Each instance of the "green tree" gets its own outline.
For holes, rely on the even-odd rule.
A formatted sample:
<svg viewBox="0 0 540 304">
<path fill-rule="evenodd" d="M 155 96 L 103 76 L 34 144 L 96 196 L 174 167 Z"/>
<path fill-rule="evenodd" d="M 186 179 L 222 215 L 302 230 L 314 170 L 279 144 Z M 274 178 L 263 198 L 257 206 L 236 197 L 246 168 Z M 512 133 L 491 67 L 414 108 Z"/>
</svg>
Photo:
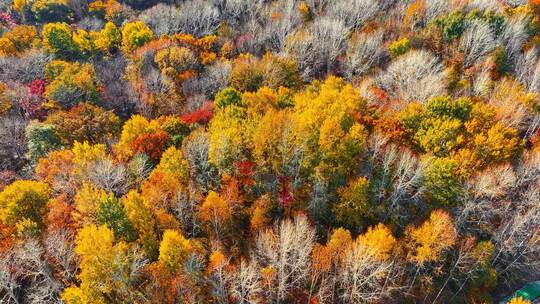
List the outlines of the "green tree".
<svg viewBox="0 0 540 304">
<path fill-rule="evenodd" d="M 28 155 L 31 160 L 36 161 L 41 158 L 47 155 L 51 151 L 61 148 L 61 140 L 54 130 L 54 126 L 49 124 L 43 123 L 37 121 L 33 121 L 26 127 L 26 136 L 28 148 Z"/>
<path fill-rule="evenodd" d="M 136 21 L 134 22 L 129 22 L 124 25 L 122 29 L 122 47 L 125 52 L 129 54 L 130 53 L 137 48 L 143 45 L 154 38 L 154 34 L 151 29 L 147 26 L 141 21 Z"/>
<path fill-rule="evenodd" d="M 429 165 L 424 172 L 425 178 L 425 183 L 428 199 L 437 205 L 441 205 L 445 207 L 450 207 L 456 205 L 461 198 L 463 186 L 457 173 L 458 165 L 456 161 L 450 158 L 435 158 L 429 161 Z"/>
<path fill-rule="evenodd" d="M 236 89 L 231 87 L 227 87 L 216 94 L 214 101 L 214 104 L 216 111 L 220 111 L 226 108 L 227 106 L 232 105 L 241 106 L 242 104 L 242 97 L 240 93 Z"/>
<path fill-rule="evenodd" d="M 358 178 L 350 182 L 347 186 L 343 187 L 338 190 L 339 196 L 339 202 L 334 206 L 333 210 L 338 223 L 354 231 L 360 231 L 365 223 L 365 219 L 369 216 L 370 212 L 369 199 L 369 181 L 364 177 L 358 177 Z"/>
<path fill-rule="evenodd" d="M 97 212 L 97 221 L 100 225 L 104 224 L 113 231 L 116 239 L 121 239 L 129 241 L 132 241 L 136 239 L 136 232 L 124 208 L 119 199 L 117 199 L 114 195 L 110 194 L 105 199 L 100 202 Z"/>
<path fill-rule="evenodd" d="M 43 44 L 45 49 L 50 52 L 60 57 L 65 58 L 69 58 L 74 56 L 78 54 L 78 50 L 77 46 L 73 40 L 73 36 L 72 31 L 69 25 L 65 23 L 47 23 L 43 28 L 42 32 Z"/>
</svg>

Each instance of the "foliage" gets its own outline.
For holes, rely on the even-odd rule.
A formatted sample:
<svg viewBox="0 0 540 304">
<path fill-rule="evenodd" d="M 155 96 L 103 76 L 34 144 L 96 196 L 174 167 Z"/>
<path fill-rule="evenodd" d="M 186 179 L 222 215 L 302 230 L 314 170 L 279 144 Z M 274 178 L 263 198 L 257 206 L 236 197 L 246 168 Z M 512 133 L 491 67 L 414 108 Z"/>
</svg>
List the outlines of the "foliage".
<svg viewBox="0 0 540 304">
<path fill-rule="evenodd" d="M 88 102 L 96 104 L 100 102 L 100 84 L 96 77 L 93 65 L 87 64 L 71 63 L 64 61 L 57 60 L 47 64 L 45 71 L 48 84 L 45 91 L 44 96 L 50 101 L 65 109 L 69 109 L 78 104 L 84 102 Z"/>
<path fill-rule="evenodd" d="M 154 34 L 144 23 L 140 21 L 126 23 L 122 28 L 122 47 L 125 52 L 129 53 L 146 43 L 153 39 Z"/>
<path fill-rule="evenodd" d="M 25 180 L 19 180 L 5 187 L 0 193 L 0 221 L 6 225 L 16 225 L 18 233 L 25 234 L 27 228 L 34 225 L 38 227 L 42 225 L 42 220 L 46 211 L 46 205 L 51 196 L 51 190 L 47 184 L 40 182 Z"/>
<path fill-rule="evenodd" d="M 396 40 L 391 43 L 389 47 L 389 53 L 392 58 L 394 58 L 407 52 L 410 48 L 410 42 L 408 38 L 401 38 L 403 39 Z"/>
</svg>

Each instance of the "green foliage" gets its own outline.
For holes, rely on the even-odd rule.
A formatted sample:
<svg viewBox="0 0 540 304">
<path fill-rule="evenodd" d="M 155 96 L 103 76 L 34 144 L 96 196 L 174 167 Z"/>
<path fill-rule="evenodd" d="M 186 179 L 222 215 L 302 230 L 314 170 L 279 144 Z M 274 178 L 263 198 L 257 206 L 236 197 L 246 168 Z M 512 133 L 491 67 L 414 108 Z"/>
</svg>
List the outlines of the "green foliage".
<svg viewBox="0 0 540 304">
<path fill-rule="evenodd" d="M 136 239 L 136 233 L 134 227 L 129 219 L 125 210 L 119 199 L 118 199 L 111 194 L 106 197 L 106 199 L 100 202 L 97 213 L 97 221 L 100 225 L 104 224 L 113 231 L 116 239 L 122 239 L 128 241 L 132 241 Z"/>
<path fill-rule="evenodd" d="M 395 58 L 407 52 L 410 48 L 410 43 L 409 39 L 405 37 L 398 40 L 393 41 L 390 45 L 388 49 L 389 53 L 392 58 Z"/>
<path fill-rule="evenodd" d="M 34 16 L 37 21 L 42 23 L 51 22 L 67 21 L 71 18 L 72 14 L 71 9 L 69 8 L 67 0 L 33 0 L 32 4 L 30 9 Z"/>
<path fill-rule="evenodd" d="M 456 11 L 448 15 L 435 20 L 435 24 L 442 30 L 443 40 L 448 43 L 460 37 L 465 29 L 466 23 L 465 17 L 460 11 Z"/>
<path fill-rule="evenodd" d="M 429 164 L 424 173 L 425 177 L 425 185 L 428 197 L 429 200 L 434 204 L 433 208 L 436 208 L 440 206 L 445 207 L 451 207 L 459 204 L 462 194 L 463 185 L 460 180 L 460 178 L 457 173 L 458 165 L 456 161 L 450 158 L 435 158 L 430 160 L 429 159 Z"/>
<path fill-rule="evenodd" d="M 96 78 L 94 67 L 90 64 L 71 63 L 59 60 L 48 63 L 45 69 L 46 79 L 50 82 L 47 86 L 44 94 L 46 98 L 65 109 L 68 109 L 82 102 L 88 102 L 96 104 L 100 102 L 100 84 Z"/>
<path fill-rule="evenodd" d="M 154 38 L 154 34 L 151 29 L 147 26 L 141 21 L 136 21 L 134 22 L 129 22 L 124 25 L 122 29 L 122 47 L 124 51 L 128 54 L 132 52 L 132 51 L 148 42 Z"/>
<path fill-rule="evenodd" d="M 32 121 L 26 128 L 26 134 L 28 149 L 28 155 L 31 160 L 36 161 L 41 158 L 47 155 L 51 151 L 61 148 L 61 139 L 56 133 L 53 125 L 42 123 L 36 121 Z"/>
<path fill-rule="evenodd" d="M 77 57 L 79 50 L 77 46 L 73 40 L 73 36 L 71 28 L 68 24 L 64 23 L 47 23 L 43 28 L 42 32 L 43 44 L 46 50 L 54 54 L 59 57 L 66 58 Z"/>
<path fill-rule="evenodd" d="M 224 109 L 229 105 L 242 106 L 242 97 L 240 93 L 235 88 L 231 87 L 227 87 L 216 94 L 216 96 L 214 100 L 214 104 L 216 111 L 220 111 Z"/>
<path fill-rule="evenodd" d="M 369 196 L 369 181 L 364 177 L 360 177 L 350 182 L 346 187 L 339 189 L 339 202 L 335 205 L 333 209 L 337 222 L 341 225 L 355 231 L 359 231 L 366 226 L 366 218 L 370 215 Z"/>
</svg>

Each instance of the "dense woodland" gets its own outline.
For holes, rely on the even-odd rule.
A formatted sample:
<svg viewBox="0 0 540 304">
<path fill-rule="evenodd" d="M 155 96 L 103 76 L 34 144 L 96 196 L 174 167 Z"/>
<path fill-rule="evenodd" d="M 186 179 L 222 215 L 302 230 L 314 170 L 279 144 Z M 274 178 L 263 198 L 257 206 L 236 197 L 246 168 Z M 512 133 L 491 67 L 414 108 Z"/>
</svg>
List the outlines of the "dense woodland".
<svg viewBox="0 0 540 304">
<path fill-rule="evenodd" d="M 78 304 L 111 303 L 291 303 L 494 303 L 529 280 L 540 280 L 540 1 L 534 0 L 73 0 L 1 0 L 0 5 L 0 303 L 55 303 Z M 528 303 L 518 298 L 511 303 Z"/>
</svg>

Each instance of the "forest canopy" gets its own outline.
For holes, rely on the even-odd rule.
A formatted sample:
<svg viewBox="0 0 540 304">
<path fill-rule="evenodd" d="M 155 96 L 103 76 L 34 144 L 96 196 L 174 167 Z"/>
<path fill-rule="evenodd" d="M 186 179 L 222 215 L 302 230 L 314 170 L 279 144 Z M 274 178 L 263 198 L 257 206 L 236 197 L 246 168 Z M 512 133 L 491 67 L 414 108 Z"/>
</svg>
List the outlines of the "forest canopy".
<svg viewBox="0 0 540 304">
<path fill-rule="evenodd" d="M 0 2 L 0 303 L 55 303 L 78 304 L 131 303 L 283 303 L 497 303 L 528 281 L 540 281 L 540 0 L 109 0 L 5 0 Z M 527 299 L 515 297 L 509 303 L 530 303 Z"/>
</svg>

